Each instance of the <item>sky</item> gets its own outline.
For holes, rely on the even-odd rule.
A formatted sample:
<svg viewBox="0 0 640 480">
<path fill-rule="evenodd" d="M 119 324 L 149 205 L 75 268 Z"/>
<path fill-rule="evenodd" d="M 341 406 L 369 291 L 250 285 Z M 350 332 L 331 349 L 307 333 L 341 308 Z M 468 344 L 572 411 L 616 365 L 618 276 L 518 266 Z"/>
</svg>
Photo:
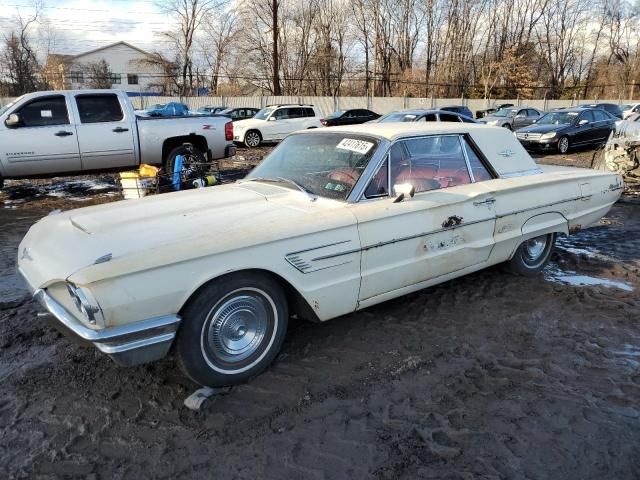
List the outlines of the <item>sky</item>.
<svg viewBox="0 0 640 480">
<path fill-rule="evenodd" d="M 161 12 L 154 0 L 45 0 L 41 10 L 45 19 L 50 23 L 54 34 L 50 53 L 69 54 L 78 54 L 120 41 L 126 41 L 146 51 L 165 50 L 168 44 L 157 35 L 171 28 L 171 20 Z M 0 39 L 8 34 L 16 24 L 15 17 L 19 13 L 25 18 L 34 14 L 33 2 L 29 0 L 3 0 L 0 5 Z M 46 37 L 44 23 L 30 31 L 34 42 L 41 45 L 41 50 L 46 50 L 44 41 L 38 42 Z M 39 51 L 39 56 L 45 55 L 47 51 Z"/>
</svg>

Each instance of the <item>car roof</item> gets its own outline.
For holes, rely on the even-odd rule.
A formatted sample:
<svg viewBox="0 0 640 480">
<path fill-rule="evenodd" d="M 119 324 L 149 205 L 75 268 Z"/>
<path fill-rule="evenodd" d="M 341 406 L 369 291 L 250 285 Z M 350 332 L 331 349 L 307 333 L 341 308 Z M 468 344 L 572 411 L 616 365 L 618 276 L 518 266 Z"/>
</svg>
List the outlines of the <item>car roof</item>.
<svg viewBox="0 0 640 480">
<path fill-rule="evenodd" d="M 523 172 L 530 173 L 540 173 L 539 169 L 531 157 L 510 130 L 500 127 L 474 123 L 452 122 L 391 122 L 387 123 L 367 123 L 358 125 L 326 127 L 320 129 L 302 130 L 292 135 L 319 135 L 329 133 L 333 133 L 349 135 L 368 135 L 392 141 L 402 138 L 406 138 L 442 134 L 469 134 L 499 175 L 517 175 Z"/>
<path fill-rule="evenodd" d="M 384 115 L 398 114 L 409 115 L 413 114 L 418 115 L 432 113 L 454 114 L 458 113 L 439 109 L 409 109 L 407 110 L 403 110 L 390 112 Z"/>
</svg>

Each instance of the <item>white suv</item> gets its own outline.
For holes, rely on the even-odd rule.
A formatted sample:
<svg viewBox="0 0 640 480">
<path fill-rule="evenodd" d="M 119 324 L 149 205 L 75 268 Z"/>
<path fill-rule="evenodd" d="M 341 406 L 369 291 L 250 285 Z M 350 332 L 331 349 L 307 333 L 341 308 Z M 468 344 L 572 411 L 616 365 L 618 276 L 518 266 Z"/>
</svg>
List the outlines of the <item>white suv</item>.
<svg viewBox="0 0 640 480">
<path fill-rule="evenodd" d="M 261 110 L 252 118 L 238 121 L 234 123 L 234 141 L 244 143 L 247 147 L 252 148 L 259 146 L 262 142 L 279 141 L 289 134 L 299 130 L 322 127 L 322 114 L 317 107 L 310 105 L 271 105 Z"/>
</svg>

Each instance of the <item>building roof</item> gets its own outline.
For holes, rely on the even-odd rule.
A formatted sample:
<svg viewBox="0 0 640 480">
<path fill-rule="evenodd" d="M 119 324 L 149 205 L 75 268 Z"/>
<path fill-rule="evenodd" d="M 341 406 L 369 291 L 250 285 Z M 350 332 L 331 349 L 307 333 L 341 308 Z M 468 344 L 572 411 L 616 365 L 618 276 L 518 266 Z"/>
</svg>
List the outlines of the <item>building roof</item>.
<svg viewBox="0 0 640 480">
<path fill-rule="evenodd" d="M 105 50 L 118 46 L 122 45 L 137 51 L 143 55 L 147 56 L 149 53 L 124 41 L 120 41 L 86 52 L 76 55 L 69 55 L 51 54 L 50 57 L 56 56 L 59 57 L 69 57 L 64 60 L 69 61 L 78 59 L 84 56 Z"/>
</svg>

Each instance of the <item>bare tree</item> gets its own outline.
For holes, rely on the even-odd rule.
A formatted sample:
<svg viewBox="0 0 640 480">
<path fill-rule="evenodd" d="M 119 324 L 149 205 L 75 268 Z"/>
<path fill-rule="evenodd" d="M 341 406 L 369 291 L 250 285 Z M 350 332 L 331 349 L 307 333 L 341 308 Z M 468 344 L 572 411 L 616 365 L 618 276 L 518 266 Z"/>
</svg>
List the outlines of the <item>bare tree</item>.
<svg viewBox="0 0 640 480">
<path fill-rule="evenodd" d="M 107 89 L 111 88 L 113 81 L 112 77 L 113 75 L 109 65 L 104 58 L 99 61 L 87 64 L 84 69 L 88 77 L 88 84 L 89 88 L 100 89 Z"/>
<path fill-rule="evenodd" d="M 19 11 L 15 18 L 16 27 L 9 34 L 4 36 L 4 47 L 0 55 L 1 61 L 4 67 L 4 74 L 8 81 L 9 95 L 18 96 L 39 89 L 42 85 L 40 73 L 41 69 L 31 42 L 30 33 L 31 28 L 38 23 L 40 15 L 40 9 L 36 6 L 34 13 L 26 18 Z"/>
</svg>

